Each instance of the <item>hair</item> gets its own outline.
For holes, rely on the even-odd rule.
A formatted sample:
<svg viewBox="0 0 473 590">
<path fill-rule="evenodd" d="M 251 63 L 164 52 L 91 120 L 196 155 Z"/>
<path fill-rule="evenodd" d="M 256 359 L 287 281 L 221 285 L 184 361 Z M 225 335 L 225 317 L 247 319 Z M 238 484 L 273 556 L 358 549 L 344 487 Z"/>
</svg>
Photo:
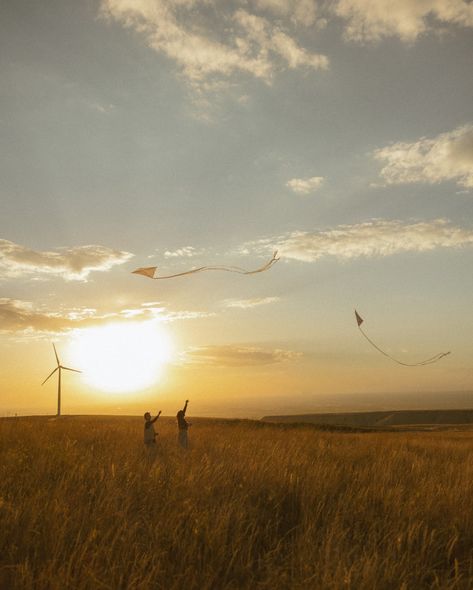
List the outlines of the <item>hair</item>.
<svg viewBox="0 0 473 590">
<path fill-rule="evenodd" d="M 144 417 L 146 420 L 147 416 L 148 416 L 152 417 L 151 416 L 150 412 L 145 412 Z"/>
</svg>

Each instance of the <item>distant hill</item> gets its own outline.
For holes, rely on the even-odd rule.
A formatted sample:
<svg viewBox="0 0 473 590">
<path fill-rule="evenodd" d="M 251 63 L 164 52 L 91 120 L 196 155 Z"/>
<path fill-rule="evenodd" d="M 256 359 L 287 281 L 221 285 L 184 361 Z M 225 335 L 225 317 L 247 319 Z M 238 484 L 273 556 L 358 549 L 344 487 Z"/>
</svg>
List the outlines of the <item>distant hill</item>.
<svg viewBox="0 0 473 590">
<path fill-rule="evenodd" d="M 407 410 L 337 413 L 325 413 L 292 415 L 266 416 L 260 419 L 265 422 L 286 423 L 305 423 L 344 426 L 363 428 L 387 428 L 391 429 L 399 427 L 416 426 L 422 426 L 473 425 L 473 409 L 461 410 L 443 410 Z"/>
</svg>

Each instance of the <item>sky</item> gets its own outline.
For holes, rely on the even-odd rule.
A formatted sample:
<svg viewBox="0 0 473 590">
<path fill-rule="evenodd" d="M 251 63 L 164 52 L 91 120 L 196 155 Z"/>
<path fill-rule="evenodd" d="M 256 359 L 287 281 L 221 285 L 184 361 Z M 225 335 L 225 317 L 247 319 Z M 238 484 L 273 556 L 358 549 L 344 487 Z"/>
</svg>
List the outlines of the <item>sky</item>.
<svg viewBox="0 0 473 590">
<path fill-rule="evenodd" d="M 42 382 L 55 367 L 54 341 L 62 363 L 83 373 L 63 373 L 63 413 L 140 413 L 148 409 L 173 414 L 187 397 L 195 414 L 246 416 L 353 406 L 368 396 L 370 407 L 398 407 L 401 398 L 411 406 L 426 404 L 431 392 L 473 391 L 473 316 L 471 309 L 473 246 L 473 3 L 460 0 L 330 0 L 239 0 L 217 3 L 210 0 L 19 0 L 0 2 L 0 414 L 56 412 L 56 374 L 42 386 Z M 266 272 L 250 275 L 211 271 L 157 282 L 131 272 L 138 267 L 158 266 L 158 277 L 206 265 L 236 265 L 249 270 L 260 268 L 277 249 L 280 260 Z M 409 364 L 451 350 L 450 356 L 428 367 L 402 367 L 376 352 L 357 330 L 354 308 L 364 317 L 364 331 L 389 354 Z"/>
</svg>

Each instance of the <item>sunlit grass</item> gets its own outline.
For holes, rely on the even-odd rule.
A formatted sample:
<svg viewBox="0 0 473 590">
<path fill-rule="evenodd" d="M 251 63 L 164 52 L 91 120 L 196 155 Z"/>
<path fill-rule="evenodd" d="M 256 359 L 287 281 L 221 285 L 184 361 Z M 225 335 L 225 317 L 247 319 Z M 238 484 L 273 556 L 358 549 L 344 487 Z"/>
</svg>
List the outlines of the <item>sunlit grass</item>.
<svg viewBox="0 0 473 590">
<path fill-rule="evenodd" d="M 319 432 L 310 428 L 283 428 L 272 425 L 256 426 L 249 423 L 196 422 L 190 433 L 191 449 L 187 452 L 178 449 L 174 421 L 161 422 L 158 459 L 150 466 L 142 448 L 142 422 L 134 418 L 67 418 L 56 421 L 29 419 L 0 421 L 0 587 L 11 589 L 146 589 L 308 589 L 473 588 L 473 436 L 469 433 L 392 433 L 358 434 Z"/>
</svg>

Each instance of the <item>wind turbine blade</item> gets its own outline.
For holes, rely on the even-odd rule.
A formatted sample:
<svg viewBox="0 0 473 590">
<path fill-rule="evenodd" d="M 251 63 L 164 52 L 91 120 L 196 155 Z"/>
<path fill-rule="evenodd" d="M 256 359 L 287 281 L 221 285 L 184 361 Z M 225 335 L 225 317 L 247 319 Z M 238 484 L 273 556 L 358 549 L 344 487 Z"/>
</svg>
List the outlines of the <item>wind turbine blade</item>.
<svg viewBox="0 0 473 590">
<path fill-rule="evenodd" d="M 50 374 L 43 382 L 41 385 L 44 385 L 49 378 L 59 369 L 59 366 L 55 368 Z"/>
<path fill-rule="evenodd" d="M 60 366 L 60 368 L 67 370 L 76 372 L 81 373 L 82 373 L 82 371 L 70 368 L 64 366 Z"/>
<path fill-rule="evenodd" d="M 54 344 L 53 342 L 53 347 L 55 355 L 57 362 L 58 368 L 60 365 L 60 363 L 59 358 Z"/>
</svg>

